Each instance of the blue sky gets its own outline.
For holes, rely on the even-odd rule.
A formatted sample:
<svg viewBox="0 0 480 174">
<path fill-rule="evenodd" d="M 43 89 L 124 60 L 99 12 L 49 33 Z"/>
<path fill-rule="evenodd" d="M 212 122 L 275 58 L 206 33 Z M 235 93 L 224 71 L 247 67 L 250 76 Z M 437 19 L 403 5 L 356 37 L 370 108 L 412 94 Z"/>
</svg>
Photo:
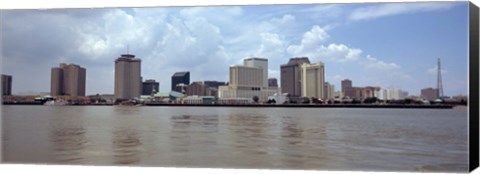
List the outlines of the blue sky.
<svg viewBox="0 0 480 174">
<path fill-rule="evenodd" d="M 6 10 L 2 12 L 2 73 L 13 75 L 14 93 L 48 92 L 50 88 L 50 68 L 62 62 L 79 64 L 87 69 L 87 94 L 106 93 L 113 93 L 113 77 L 114 61 L 120 54 L 125 53 L 128 44 L 131 52 L 142 59 L 142 75 L 144 79 L 154 79 L 161 82 L 160 91 L 169 91 L 170 77 L 177 71 L 191 71 L 191 81 L 215 80 L 228 81 L 228 66 L 242 63 L 243 58 L 252 56 L 269 58 L 269 76 L 279 78 L 280 65 L 287 63 L 290 57 L 308 56 L 312 62 L 323 61 L 326 67 L 326 80 L 340 89 L 340 80 L 347 78 L 353 81 L 354 86 L 373 86 L 402 88 L 412 94 L 419 94 L 421 88 L 436 86 L 435 68 L 438 57 L 442 60 L 444 94 L 449 95 L 467 94 L 468 81 L 467 76 L 468 2 L 438 3 L 381 3 L 347 4 L 285 5 L 262 6 L 180 7 L 140 8 L 72 9 L 42 10 Z"/>
</svg>

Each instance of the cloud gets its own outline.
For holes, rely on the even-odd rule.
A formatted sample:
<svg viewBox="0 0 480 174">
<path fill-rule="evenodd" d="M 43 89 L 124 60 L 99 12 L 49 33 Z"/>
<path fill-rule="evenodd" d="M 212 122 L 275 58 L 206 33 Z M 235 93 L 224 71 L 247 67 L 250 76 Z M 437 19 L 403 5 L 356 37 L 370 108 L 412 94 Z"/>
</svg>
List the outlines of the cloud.
<svg viewBox="0 0 480 174">
<path fill-rule="evenodd" d="M 311 30 L 304 33 L 300 44 L 298 45 L 291 45 L 287 47 L 287 50 L 290 54 L 295 55 L 310 55 L 315 51 L 317 47 L 321 46 L 322 43 L 330 37 L 325 30 L 318 26 L 319 25 L 316 25 L 312 26 Z"/>
<path fill-rule="evenodd" d="M 351 20 L 368 20 L 383 17 L 396 15 L 413 13 L 422 12 L 432 11 L 443 10 L 449 9 L 455 5 L 454 3 L 440 3 L 434 2 L 436 3 L 390 3 L 379 5 L 375 5 L 367 7 L 363 7 L 356 9 L 347 17 Z"/>
<path fill-rule="evenodd" d="M 400 66 L 394 63 L 387 63 L 371 56 L 369 55 L 367 55 L 366 59 L 361 63 L 364 64 L 366 68 L 370 68 L 384 70 L 389 71 L 393 70 L 400 69 Z"/>
<path fill-rule="evenodd" d="M 329 60 L 340 62 L 347 62 L 354 61 L 359 59 L 363 51 L 360 49 L 354 48 L 350 48 L 347 46 L 343 44 L 330 44 L 327 46 L 322 46 L 318 48 L 317 55 L 320 56 L 320 59 Z"/>
<path fill-rule="evenodd" d="M 294 22 L 295 21 L 295 17 L 293 15 L 289 14 L 285 14 L 282 18 L 274 18 L 269 21 L 271 22 L 275 25 L 280 25 L 280 26 L 284 25 L 288 25 Z"/>
<path fill-rule="evenodd" d="M 426 73 L 432 75 L 437 75 L 438 70 L 438 66 L 436 64 L 435 66 L 426 70 Z M 442 75 L 448 73 L 448 71 L 442 68 L 441 71 Z"/>
</svg>

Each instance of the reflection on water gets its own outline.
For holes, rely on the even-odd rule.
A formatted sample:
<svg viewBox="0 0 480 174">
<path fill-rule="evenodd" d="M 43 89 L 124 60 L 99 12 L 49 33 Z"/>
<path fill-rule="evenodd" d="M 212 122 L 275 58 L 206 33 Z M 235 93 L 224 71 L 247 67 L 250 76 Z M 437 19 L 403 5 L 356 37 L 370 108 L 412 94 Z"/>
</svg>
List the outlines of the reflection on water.
<svg viewBox="0 0 480 174">
<path fill-rule="evenodd" d="M 173 165 L 188 166 L 194 164 L 199 160 L 205 160 L 205 156 L 212 155 L 208 152 L 214 153 L 211 148 L 217 145 L 217 140 L 216 133 L 218 133 L 218 125 L 219 120 L 217 115 L 176 115 L 169 118 L 171 127 L 169 135 L 170 141 L 170 150 L 172 154 L 170 159 Z"/>
<path fill-rule="evenodd" d="M 49 110 L 50 114 L 49 127 L 50 129 L 48 137 L 53 153 L 53 159 L 55 162 L 72 164 L 84 162 L 84 150 L 88 144 L 88 140 L 86 136 L 87 131 L 84 127 L 83 117 L 81 116 L 84 112 L 84 108 L 76 108 L 58 107 L 54 107 Z M 70 115 L 71 114 L 63 115 L 69 112 L 75 112 L 80 115 Z"/>
<path fill-rule="evenodd" d="M 183 167 L 259 168 L 339 170 L 425 171 L 434 172 L 464 172 L 468 170 L 467 119 L 466 110 L 410 110 L 330 109 L 326 108 L 314 109 L 282 108 L 212 108 L 190 107 L 106 107 L 97 106 L 55 107 L 37 106 L 33 107 L 17 106 L 2 106 L 2 144 L 2 156 L 5 162 L 106 165 L 176 166 Z"/>
<path fill-rule="evenodd" d="M 87 142 L 85 135 L 86 131 L 84 128 L 59 128 L 51 131 L 50 136 L 50 141 L 52 145 L 54 151 L 54 155 L 58 163 L 80 163 L 83 158 L 82 153 L 85 146 Z"/>
<path fill-rule="evenodd" d="M 131 164 L 138 163 L 140 160 L 139 154 L 140 152 L 138 148 L 142 145 L 138 137 L 138 133 L 132 130 L 126 129 L 122 129 L 120 130 L 115 130 L 113 133 L 112 142 L 114 154 L 113 153 L 114 160 L 114 164 Z"/>
</svg>

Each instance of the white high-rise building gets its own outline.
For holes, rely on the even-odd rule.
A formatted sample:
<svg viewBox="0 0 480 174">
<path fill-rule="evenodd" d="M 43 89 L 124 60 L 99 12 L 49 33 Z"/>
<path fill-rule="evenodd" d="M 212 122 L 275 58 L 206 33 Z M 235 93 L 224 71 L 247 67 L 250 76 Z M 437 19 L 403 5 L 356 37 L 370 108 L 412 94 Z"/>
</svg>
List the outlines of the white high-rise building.
<svg viewBox="0 0 480 174">
<path fill-rule="evenodd" d="M 310 64 L 302 64 L 301 68 L 302 76 L 302 96 L 307 97 L 313 97 L 321 99 L 325 98 L 324 94 L 325 82 L 324 63 L 322 62 L 318 62 L 320 63 Z"/>
<path fill-rule="evenodd" d="M 263 69 L 257 67 L 253 67 L 237 65 L 235 66 L 230 67 L 230 80 L 229 84 L 232 86 L 242 86 L 259 87 L 263 87 L 263 77 L 262 72 L 263 74 Z"/>
<path fill-rule="evenodd" d="M 219 98 L 224 99 L 246 99 L 251 100 L 254 96 L 258 97 L 260 102 L 264 102 L 268 100 L 268 97 L 280 92 L 277 87 L 268 87 L 268 60 L 261 58 L 249 58 L 244 60 L 244 65 L 239 65 L 231 66 L 229 70 L 230 73 L 229 76 L 230 81 L 228 86 L 219 86 L 218 93 Z"/>
<path fill-rule="evenodd" d="M 268 59 L 262 58 L 258 58 L 254 57 L 252 58 L 248 58 L 244 59 L 244 66 L 250 67 L 254 67 L 262 69 L 262 86 L 264 87 L 268 87 Z"/>
<path fill-rule="evenodd" d="M 130 99 L 139 98 L 142 91 L 141 66 L 141 59 L 135 57 L 135 55 L 127 54 L 123 54 L 119 58 L 115 60 L 115 87 L 114 91 L 116 99 Z"/>
</svg>

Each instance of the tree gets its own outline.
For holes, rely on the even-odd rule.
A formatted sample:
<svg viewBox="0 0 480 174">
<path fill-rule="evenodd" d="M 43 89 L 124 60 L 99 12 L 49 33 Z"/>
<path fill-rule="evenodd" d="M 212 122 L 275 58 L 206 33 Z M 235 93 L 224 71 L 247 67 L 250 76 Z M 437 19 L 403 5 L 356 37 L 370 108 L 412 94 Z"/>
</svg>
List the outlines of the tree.
<svg viewBox="0 0 480 174">
<path fill-rule="evenodd" d="M 374 97 L 370 97 L 366 98 L 363 102 L 367 104 L 376 103 L 378 100 L 378 98 Z"/>
<path fill-rule="evenodd" d="M 252 99 L 255 103 L 258 103 L 259 99 L 259 97 L 257 96 L 253 96 Z"/>
</svg>

